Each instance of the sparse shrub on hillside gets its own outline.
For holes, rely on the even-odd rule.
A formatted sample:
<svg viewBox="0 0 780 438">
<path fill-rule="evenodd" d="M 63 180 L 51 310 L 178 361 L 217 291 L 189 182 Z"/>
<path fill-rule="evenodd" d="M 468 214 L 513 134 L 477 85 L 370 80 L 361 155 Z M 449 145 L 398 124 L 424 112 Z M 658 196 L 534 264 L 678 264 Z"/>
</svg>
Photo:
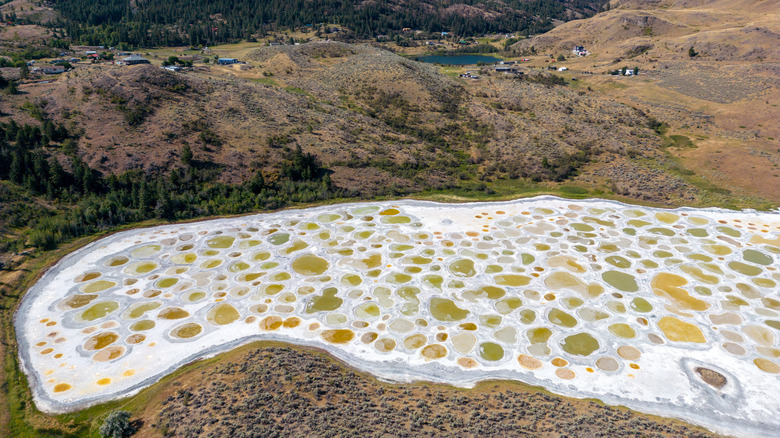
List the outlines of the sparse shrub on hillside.
<svg viewBox="0 0 780 438">
<path fill-rule="evenodd" d="M 135 429 L 129 421 L 130 413 L 126 411 L 113 411 L 106 419 L 104 423 L 99 429 L 102 437 L 107 438 L 125 438 L 131 436 L 135 431 Z"/>
<path fill-rule="evenodd" d="M 44 120 L 43 107 L 43 102 L 34 103 L 29 101 L 25 101 L 22 105 L 22 109 L 28 112 L 30 116 L 37 120 L 42 121 Z"/>
<path fill-rule="evenodd" d="M 273 135 L 267 138 L 267 143 L 268 147 L 273 148 L 281 148 L 294 141 L 289 135 Z"/>
<path fill-rule="evenodd" d="M 546 87 L 551 88 L 554 86 L 565 86 L 566 82 L 563 77 L 552 74 L 538 74 L 534 75 L 523 75 L 518 79 L 534 83 L 545 85 Z"/>
<path fill-rule="evenodd" d="M 135 106 L 131 107 L 124 104 L 120 104 L 117 108 L 123 113 L 123 117 L 126 123 L 127 123 L 131 126 L 138 126 L 142 124 L 145 120 L 147 116 L 151 114 L 152 111 L 151 108 L 143 104 L 139 104 Z"/>
<path fill-rule="evenodd" d="M 222 140 L 216 132 L 209 128 L 205 128 L 207 129 L 202 130 L 199 135 L 199 139 L 206 145 L 217 146 L 221 146 L 223 142 Z"/>
<path fill-rule="evenodd" d="M 665 123 L 661 122 L 656 119 L 652 117 L 648 117 L 647 122 L 647 126 L 658 134 L 663 135 L 669 127 Z"/>
<path fill-rule="evenodd" d="M 194 155 L 191 149 L 188 145 L 185 145 L 182 150 L 181 157 L 180 157 L 182 164 L 189 167 L 193 159 Z"/>
<path fill-rule="evenodd" d="M 646 45 L 640 45 L 629 50 L 626 54 L 627 58 L 632 58 L 643 54 L 649 51 L 653 46 L 648 44 Z M 652 27 L 651 29 L 650 27 L 651 31 L 652 33 Z"/>
</svg>

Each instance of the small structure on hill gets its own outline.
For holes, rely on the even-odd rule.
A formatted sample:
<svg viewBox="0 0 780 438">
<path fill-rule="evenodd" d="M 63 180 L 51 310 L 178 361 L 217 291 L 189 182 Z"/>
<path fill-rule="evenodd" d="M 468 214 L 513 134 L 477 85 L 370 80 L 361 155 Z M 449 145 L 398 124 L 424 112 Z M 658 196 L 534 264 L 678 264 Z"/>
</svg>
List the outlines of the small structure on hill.
<svg viewBox="0 0 780 438">
<path fill-rule="evenodd" d="M 580 45 L 576 45 L 572 51 L 573 54 L 577 56 L 587 56 L 589 53 L 585 48 L 584 46 Z"/>
<path fill-rule="evenodd" d="M 560 72 L 566 71 L 570 70 L 566 67 L 560 67 L 556 70 Z"/>
<path fill-rule="evenodd" d="M 513 75 L 517 76 L 525 74 L 523 72 L 518 70 L 516 67 L 506 66 L 497 66 L 493 68 L 496 73 L 502 73 L 506 75 Z"/>
<path fill-rule="evenodd" d="M 122 59 L 123 63 L 126 65 L 149 64 L 151 62 L 147 59 L 138 55 L 131 55 Z"/>
<path fill-rule="evenodd" d="M 219 58 L 218 60 L 218 64 L 221 65 L 228 65 L 237 64 L 238 62 L 238 60 L 233 58 Z"/>
<path fill-rule="evenodd" d="M 31 68 L 31 72 L 34 74 L 40 74 L 47 75 L 60 74 L 65 72 L 65 67 L 61 65 L 42 65 Z"/>
</svg>

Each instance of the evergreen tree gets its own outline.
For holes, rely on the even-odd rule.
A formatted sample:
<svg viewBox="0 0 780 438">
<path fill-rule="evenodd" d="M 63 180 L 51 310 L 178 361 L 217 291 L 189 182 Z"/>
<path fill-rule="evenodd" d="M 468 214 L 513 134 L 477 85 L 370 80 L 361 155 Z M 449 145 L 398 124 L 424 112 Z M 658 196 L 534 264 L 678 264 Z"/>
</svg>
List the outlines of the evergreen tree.
<svg viewBox="0 0 780 438">
<path fill-rule="evenodd" d="M 20 68 L 20 78 L 24 80 L 29 78 L 30 74 L 29 68 L 26 63 L 23 63 Z"/>
</svg>

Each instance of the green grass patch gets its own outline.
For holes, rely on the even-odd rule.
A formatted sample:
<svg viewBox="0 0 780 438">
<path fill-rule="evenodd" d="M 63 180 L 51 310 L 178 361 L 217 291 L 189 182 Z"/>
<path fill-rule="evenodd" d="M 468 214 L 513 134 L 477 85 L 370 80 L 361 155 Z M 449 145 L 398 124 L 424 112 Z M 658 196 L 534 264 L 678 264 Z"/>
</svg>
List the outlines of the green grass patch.
<svg viewBox="0 0 780 438">
<path fill-rule="evenodd" d="M 689 137 L 682 135 L 669 135 L 664 145 L 666 147 L 689 148 L 696 148 L 697 146 L 693 143 Z"/>
<path fill-rule="evenodd" d="M 312 95 L 306 91 L 298 87 L 291 86 L 287 86 L 283 89 L 291 93 L 293 93 L 307 96 L 312 97 Z"/>
<path fill-rule="evenodd" d="M 251 81 L 262 84 L 272 86 L 278 86 L 278 83 L 272 78 L 268 77 L 265 77 L 261 78 L 254 78 L 250 79 Z"/>
<path fill-rule="evenodd" d="M 581 187 L 568 185 L 563 186 L 559 187 L 560 192 L 573 197 L 584 198 L 590 192 L 586 189 Z"/>
</svg>

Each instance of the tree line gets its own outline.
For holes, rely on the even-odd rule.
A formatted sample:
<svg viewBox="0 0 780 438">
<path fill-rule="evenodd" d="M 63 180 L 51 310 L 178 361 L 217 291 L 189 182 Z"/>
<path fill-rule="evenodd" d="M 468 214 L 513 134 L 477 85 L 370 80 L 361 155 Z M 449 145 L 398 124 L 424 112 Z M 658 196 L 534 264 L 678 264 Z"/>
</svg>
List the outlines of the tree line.
<svg viewBox="0 0 780 438">
<path fill-rule="evenodd" d="M 526 34 L 538 33 L 552 28 L 552 20 L 566 20 L 568 9 L 588 16 L 598 11 L 603 0 L 508 0 L 499 4 L 486 0 L 439 0 L 434 8 L 422 7 L 423 1 L 399 2 L 375 2 L 367 6 L 356 0 L 248 0 L 239 2 L 228 0 L 181 0 L 174 2 L 163 0 L 147 0 L 141 3 L 129 0 L 60 0 L 53 4 L 65 20 L 52 23 L 54 27 L 65 28 L 68 36 L 78 44 L 117 46 L 124 44 L 136 47 L 186 45 L 210 45 L 251 39 L 279 27 L 295 29 L 316 29 L 325 23 L 348 27 L 358 38 L 373 38 L 378 35 L 395 35 L 407 28 L 429 32 L 447 32 L 463 36 L 520 31 Z M 484 14 L 462 14 L 446 9 L 456 4 L 466 4 L 491 12 Z"/>
<path fill-rule="evenodd" d="M 242 184 L 225 184 L 218 181 L 219 171 L 203 165 L 193 158 L 192 151 L 186 148 L 180 153 L 180 164 L 167 173 L 150 174 L 140 170 L 104 175 L 91 168 L 77 156 L 76 139 L 64 126 L 45 120 L 39 125 L 8 123 L 0 123 L 0 199 L 9 185 L 20 188 L 25 193 L 43 200 L 52 207 L 41 209 L 33 202 L 25 202 L 0 212 L 0 230 L 10 227 L 23 228 L 29 238 L 27 244 L 44 249 L 53 249 L 60 243 L 73 238 L 106 230 L 121 225 L 155 218 L 172 221 L 212 215 L 237 214 L 260 210 L 275 209 L 297 202 L 311 202 L 353 195 L 331 183 L 328 170 L 324 168 L 314 155 L 302 152 L 300 147 L 291 151 L 278 174 L 268 183 L 260 170 Z M 0 239 L 0 246 L 5 250 L 15 243 Z M 18 250 L 25 242 L 16 242 Z"/>
</svg>

